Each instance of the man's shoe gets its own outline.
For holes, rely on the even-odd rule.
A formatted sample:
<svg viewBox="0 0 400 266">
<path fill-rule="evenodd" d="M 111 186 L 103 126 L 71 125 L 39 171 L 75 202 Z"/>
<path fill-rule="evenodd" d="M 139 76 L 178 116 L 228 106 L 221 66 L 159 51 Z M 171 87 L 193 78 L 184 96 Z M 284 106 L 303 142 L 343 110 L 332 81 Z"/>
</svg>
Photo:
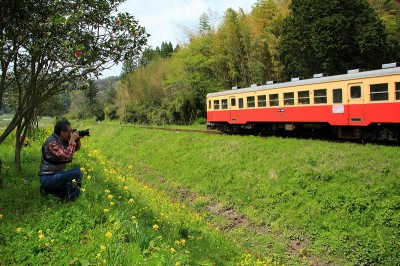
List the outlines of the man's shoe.
<svg viewBox="0 0 400 266">
<path fill-rule="evenodd" d="M 41 186 L 40 187 L 40 195 L 43 196 L 48 196 L 50 193 L 48 190 Z"/>
</svg>

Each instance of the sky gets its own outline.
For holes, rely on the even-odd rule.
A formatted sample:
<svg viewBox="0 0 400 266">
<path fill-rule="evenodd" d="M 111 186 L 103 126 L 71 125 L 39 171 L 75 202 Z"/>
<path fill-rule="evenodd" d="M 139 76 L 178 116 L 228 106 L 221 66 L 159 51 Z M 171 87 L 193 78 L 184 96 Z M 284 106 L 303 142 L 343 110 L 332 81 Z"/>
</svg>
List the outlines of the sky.
<svg viewBox="0 0 400 266">
<path fill-rule="evenodd" d="M 217 15 L 216 24 L 218 24 L 223 16 L 226 9 L 231 8 L 235 10 L 242 8 L 246 13 L 250 12 L 252 7 L 256 0 L 171 0 L 167 1 L 159 0 L 128 0 L 119 6 L 119 12 L 127 12 L 134 16 L 137 21 L 138 19 L 140 25 L 146 28 L 146 32 L 151 35 L 148 39 L 148 44 L 154 48 L 160 47 L 162 42 L 171 42 L 175 48 L 177 44 L 186 42 L 187 40 L 183 27 L 185 27 L 191 30 L 196 30 L 199 24 L 199 18 L 204 13 L 208 14 L 210 10 Z M 119 76 L 122 68 L 122 63 L 103 72 L 101 78 L 112 76 Z"/>
</svg>

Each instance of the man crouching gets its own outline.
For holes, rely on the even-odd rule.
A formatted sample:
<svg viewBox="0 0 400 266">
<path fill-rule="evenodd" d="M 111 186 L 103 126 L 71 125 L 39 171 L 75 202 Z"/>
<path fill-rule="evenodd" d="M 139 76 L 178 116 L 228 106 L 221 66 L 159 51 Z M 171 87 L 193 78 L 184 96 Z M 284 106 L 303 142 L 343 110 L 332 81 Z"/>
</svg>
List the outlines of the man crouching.
<svg viewBox="0 0 400 266">
<path fill-rule="evenodd" d="M 52 194 L 60 198 L 64 201 L 73 201 L 79 197 L 82 180 L 82 173 L 80 169 L 76 168 L 66 171 L 64 171 L 66 164 L 72 162 L 74 154 L 74 152 L 79 150 L 81 146 L 79 131 L 72 132 L 71 123 L 67 120 L 59 120 L 55 125 L 54 132 L 44 143 L 42 147 L 42 157 L 38 174 L 40 178 L 40 192 L 42 196 Z"/>
</svg>

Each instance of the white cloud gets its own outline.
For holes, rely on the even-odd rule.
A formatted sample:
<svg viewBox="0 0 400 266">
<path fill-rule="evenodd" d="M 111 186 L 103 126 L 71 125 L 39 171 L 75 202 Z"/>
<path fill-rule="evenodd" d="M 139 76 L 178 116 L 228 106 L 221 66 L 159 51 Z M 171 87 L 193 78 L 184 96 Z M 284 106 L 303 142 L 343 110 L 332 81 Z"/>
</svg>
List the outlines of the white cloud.
<svg viewBox="0 0 400 266">
<path fill-rule="evenodd" d="M 232 8 L 236 10 L 243 8 L 245 12 L 250 12 L 252 5 L 257 1 L 255 0 L 177 0 L 166 1 L 156 0 L 128 0 L 119 7 L 120 12 L 127 12 L 134 16 L 139 22 L 141 26 L 145 27 L 147 32 L 151 35 L 148 40 L 148 44 L 153 47 L 160 46 L 162 42 L 170 42 L 175 45 L 186 41 L 186 36 L 182 29 L 182 25 L 194 31 L 199 24 L 199 19 L 202 14 L 208 12 L 208 9 L 222 17 L 227 8 Z M 121 64 L 103 72 L 103 77 L 112 76 L 118 76 L 121 72 Z"/>
</svg>

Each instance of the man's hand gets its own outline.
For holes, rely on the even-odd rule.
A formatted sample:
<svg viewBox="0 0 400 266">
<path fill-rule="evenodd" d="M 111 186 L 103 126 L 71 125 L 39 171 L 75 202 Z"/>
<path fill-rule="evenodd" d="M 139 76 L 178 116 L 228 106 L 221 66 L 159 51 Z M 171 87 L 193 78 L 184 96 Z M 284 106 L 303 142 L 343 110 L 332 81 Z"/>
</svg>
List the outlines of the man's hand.
<svg viewBox="0 0 400 266">
<path fill-rule="evenodd" d="M 72 132 L 70 136 L 70 140 L 75 141 L 79 138 L 79 132 L 77 131 L 73 132 Z"/>
</svg>

